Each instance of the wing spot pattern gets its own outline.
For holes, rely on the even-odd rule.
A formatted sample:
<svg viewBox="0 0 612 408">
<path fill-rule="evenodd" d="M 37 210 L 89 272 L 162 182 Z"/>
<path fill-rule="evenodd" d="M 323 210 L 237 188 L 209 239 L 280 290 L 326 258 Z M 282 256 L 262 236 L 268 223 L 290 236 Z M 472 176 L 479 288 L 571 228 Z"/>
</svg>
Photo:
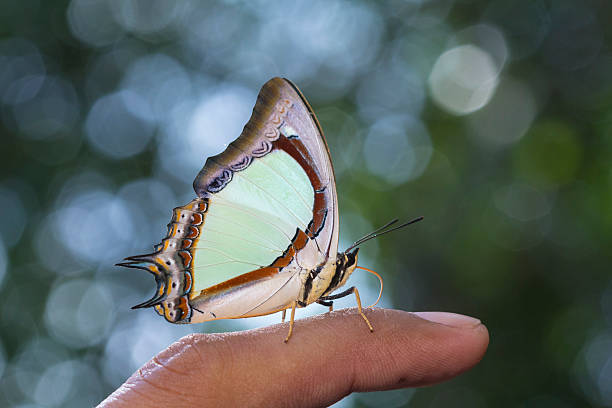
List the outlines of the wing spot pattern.
<svg viewBox="0 0 612 408">
<path fill-rule="evenodd" d="M 167 235 L 160 244 L 156 245 L 153 253 L 129 257 L 120 265 L 128 267 L 147 270 L 155 276 L 157 287 L 155 294 L 150 300 L 142 303 L 134 308 L 154 307 L 156 312 L 164 317 L 169 321 L 175 323 L 189 323 L 192 315 L 191 306 L 187 300 L 192 288 L 192 255 L 189 249 L 182 249 L 191 246 L 191 238 L 197 238 L 200 234 L 200 228 L 208 208 L 207 198 L 197 198 L 186 205 L 174 209 L 171 221 L 168 225 Z M 179 248 L 177 242 L 183 243 Z"/>
<path fill-rule="evenodd" d="M 202 169 L 194 182 L 194 186 L 198 194 L 202 194 L 203 190 L 213 194 L 222 190 L 231 180 L 234 172 L 246 169 L 252 161 L 252 158 L 257 158 L 262 157 L 272 151 L 273 147 L 271 142 L 277 140 L 280 136 L 279 128 L 283 125 L 283 120 L 294 103 L 288 99 L 281 99 L 276 104 L 269 117 L 264 122 L 271 123 L 272 126 L 268 126 L 263 130 L 264 140 L 254 149 L 249 154 L 245 154 L 233 162 L 217 171 L 211 179 L 208 173 L 207 165 Z M 257 121 L 262 119 L 255 118 L 261 109 L 260 105 L 266 102 L 258 100 L 254 109 L 254 113 L 251 120 Z M 249 131 L 253 125 L 250 120 L 245 127 L 244 133 Z M 204 190 L 200 186 L 202 182 L 206 183 Z M 214 163 L 218 160 L 212 160 Z"/>
</svg>

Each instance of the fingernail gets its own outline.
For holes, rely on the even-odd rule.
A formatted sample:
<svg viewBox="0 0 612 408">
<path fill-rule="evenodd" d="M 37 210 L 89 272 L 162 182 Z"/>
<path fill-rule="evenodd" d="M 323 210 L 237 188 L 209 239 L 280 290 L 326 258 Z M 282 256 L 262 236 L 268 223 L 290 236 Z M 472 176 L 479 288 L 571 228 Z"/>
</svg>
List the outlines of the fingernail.
<svg viewBox="0 0 612 408">
<path fill-rule="evenodd" d="M 413 312 L 413 314 L 425 320 L 453 327 L 460 328 L 474 328 L 481 324 L 481 321 L 479 319 L 468 316 L 453 313 L 443 312 Z"/>
</svg>

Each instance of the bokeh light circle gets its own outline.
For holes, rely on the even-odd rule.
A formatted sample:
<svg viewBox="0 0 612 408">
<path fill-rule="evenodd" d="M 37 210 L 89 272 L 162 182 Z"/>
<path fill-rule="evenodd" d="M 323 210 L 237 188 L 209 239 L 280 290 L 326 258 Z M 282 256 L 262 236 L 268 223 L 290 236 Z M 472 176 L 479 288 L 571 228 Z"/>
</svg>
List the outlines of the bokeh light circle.
<svg viewBox="0 0 612 408">
<path fill-rule="evenodd" d="M 488 53 L 473 45 L 468 44 L 455 47 L 445 52 L 438 58 L 431 71 L 428 82 L 433 100 L 442 108 L 451 113 L 458 115 L 464 115 L 475 111 L 486 105 L 491 98 L 497 86 L 499 70 L 493 59 Z"/>
<path fill-rule="evenodd" d="M 127 31 L 131 31 L 144 34 L 151 33 L 162 30 L 172 23 L 181 8 L 181 2 L 176 2 L 161 0 L 123 0 L 109 3 L 112 7 L 115 21 L 123 27 Z"/>
<path fill-rule="evenodd" d="M 18 128 L 22 135 L 32 139 L 39 140 L 70 131 L 79 117 L 80 108 L 77 96 L 73 86 L 63 79 L 50 76 L 45 77 L 39 76 L 37 77 L 30 77 L 23 87 L 26 88 L 21 92 L 30 92 L 29 88 L 33 87 L 37 88 L 35 95 L 23 102 L 13 106 L 13 116 Z"/>
<path fill-rule="evenodd" d="M 509 217 L 522 222 L 534 220 L 542 217 L 550 213 L 552 206 L 552 200 L 547 193 L 527 184 L 519 183 L 515 183 L 501 188 L 494 192 L 494 202 L 497 208 Z"/>
<path fill-rule="evenodd" d="M 432 154 L 431 140 L 427 131 L 421 122 L 413 118 L 405 116 L 391 116 L 380 119 L 372 125 L 363 145 L 363 152 L 368 169 L 373 173 L 379 176 L 392 185 L 400 184 L 419 177 L 424 171 L 428 164 Z"/>
<path fill-rule="evenodd" d="M 103 285 L 84 279 L 77 279 L 63 282 L 54 287 L 48 298 L 45 310 L 45 323 L 50 333 L 59 341 L 68 346 L 76 348 L 88 347 L 98 344 L 104 340 L 114 319 L 114 311 L 112 297 Z"/>
<path fill-rule="evenodd" d="M 99 47 L 108 45 L 113 43 L 120 39 L 124 34 L 123 30 L 114 20 L 112 6 L 113 1 L 105 0 L 72 0 L 67 10 L 67 19 L 69 27 L 73 35 L 80 40 L 89 45 Z"/>
<path fill-rule="evenodd" d="M 166 128 L 166 135 L 161 141 L 156 165 L 164 172 L 173 178 L 181 180 L 185 185 L 190 185 L 207 157 L 221 152 L 230 143 L 241 134 L 244 125 L 250 116 L 256 96 L 255 91 L 230 83 L 224 83 L 203 93 L 204 97 L 197 100 L 186 101 L 172 110 Z"/>
<path fill-rule="evenodd" d="M 127 91 L 121 91 L 100 98 L 93 105 L 86 119 L 85 128 L 89 142 L 98 152 L 115 159 L 124 159 L 140 153 L 145 149 L 153 135 L 154 125 L 142 117 L 153 118 L 148 102 L 133 92 Z"/>
<path fill-rule="evenodd" d="M 137 59 L 127 69 L 121 84 L 123 89 L 132 92 L 140 98 L 135 107 L 144 105 L 146 109 L 133 109 L 132 113 L 144 120 L 157 122 L 167 118 L 173 107 L 190 98 L 193 89 L 191 79 L 182 65 L 175 59 L 163 54 L 154 54 Z"/>
<path fill-rule="evenodd" d="M 56 212 L 54 220 L 58 237 L 68 250 L 77 257 L 90 262 L 111 261 L 120 257 L 123 252 L 123 247 L 128 244 L 133 231 L 133 226 L 129 208 L 124 201 L 103 190 L 88 190 L 80 193 L 69 199 L 65 205 Z"/>
<path fill-rule="evenodd" d="M 468 117 L 468 124 L 477 140 L 488 146 L 495 147 L 503 147 L 516 142 L 522 138 L 529 129 L 538 112 L 536 97 L 527 85 L 513 79 L 505 78 L 499 85 L 491 101 L 481 109 Z"/>
<path fill-rule="evenodd" d="M 36 95 L 43 83 L 46 73 L 46 68 L 41 54 L 37 47 L 31 42 L 21 38 L 15 38 L 14 37 L 0 41 L 0 99 L 2 103 L 13 105 L 26 102 Z"/>
</svg>

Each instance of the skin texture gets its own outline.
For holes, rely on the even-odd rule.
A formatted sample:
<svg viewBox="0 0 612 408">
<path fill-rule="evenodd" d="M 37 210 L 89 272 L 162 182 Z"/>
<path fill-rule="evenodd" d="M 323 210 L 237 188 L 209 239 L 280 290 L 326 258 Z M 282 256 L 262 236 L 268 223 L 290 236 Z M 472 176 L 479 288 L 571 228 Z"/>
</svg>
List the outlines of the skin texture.
<svg viewBox="0 0 612 408">
<path fill-rule="evenodd" d="M 354 392 L 373 391 L 429 385 L 447 380 L 469 369 L 481 360 L 488 346 L 489 338 L 487 329 L 478 319 L 445 312 L 426 312 L 414 313 L 376 308 L 365 311 L 375 330 L 371 334 L 356 309 L 345 309 L 297 321 L 293 337 L 287 344 L 283 343 L 288 329 L 288 323 L 248 331 L 220 334 L 195 334 L 184 337 L 161 352 L 137 371 L 118 389 L 101 403 L 99 407 L 144 407 L 163 406 L 320 407 L 329 405 Z"/>
</svg>

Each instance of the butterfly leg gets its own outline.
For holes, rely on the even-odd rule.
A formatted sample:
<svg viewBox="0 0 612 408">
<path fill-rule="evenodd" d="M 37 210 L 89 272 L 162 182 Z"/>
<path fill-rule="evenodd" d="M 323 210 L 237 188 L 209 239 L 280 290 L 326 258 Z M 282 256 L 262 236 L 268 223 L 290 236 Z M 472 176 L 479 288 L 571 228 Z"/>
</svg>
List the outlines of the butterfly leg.
<svg viewBox="0 0 612 408">
<path fill-rule="evenodd" d="M 295 300 L 292 304 L 291 308 L 290 323 L 288 335 L 284 341 L 286 343 L 288 342 L 292 334 L 294 325 L 295 310 L 296 310 L 297 303 Z"/>
<path fill-rule="evenodd" d="M 362 317 L 366 323 L 370 331 L 373 332 L 373 328 L 371 324 L 365 315 L 363 311 L 359 294 L 358 289 L 354 286 L 346 290 L 337 294 L 328 296 L 322 297 L 318 300 L 327 301 L 338 299 L 347 296 L 351 294 L 355 294 L 356 299 L 359 313 Z"/>
<path fill-rule="evenodd" d="M 366 316 L 363 311 L 359 294 L 357 288 L 353 287 L 354 292 L 356 299 L 358 307 L 358 311 L 365 321 L 369 328 L 370 332 L 373 332 L 374 330 L 371 324 Z"/>
<path fill-rule="evenodd" d="M 282 312 L 281 321 L 281 323 L 284 323 L 285 321 L 286 314 L 286 310 L 285 308 Z"/>
<path fill-rule="evenodd" d="M 332 312 L 333 310 L 333 301 L 327 301 L 319 299 L 318 301 L 317 299 L 317 303 L 322 305 L 330 307 L 329 308 L 329 312 Z"/>
</svg>

